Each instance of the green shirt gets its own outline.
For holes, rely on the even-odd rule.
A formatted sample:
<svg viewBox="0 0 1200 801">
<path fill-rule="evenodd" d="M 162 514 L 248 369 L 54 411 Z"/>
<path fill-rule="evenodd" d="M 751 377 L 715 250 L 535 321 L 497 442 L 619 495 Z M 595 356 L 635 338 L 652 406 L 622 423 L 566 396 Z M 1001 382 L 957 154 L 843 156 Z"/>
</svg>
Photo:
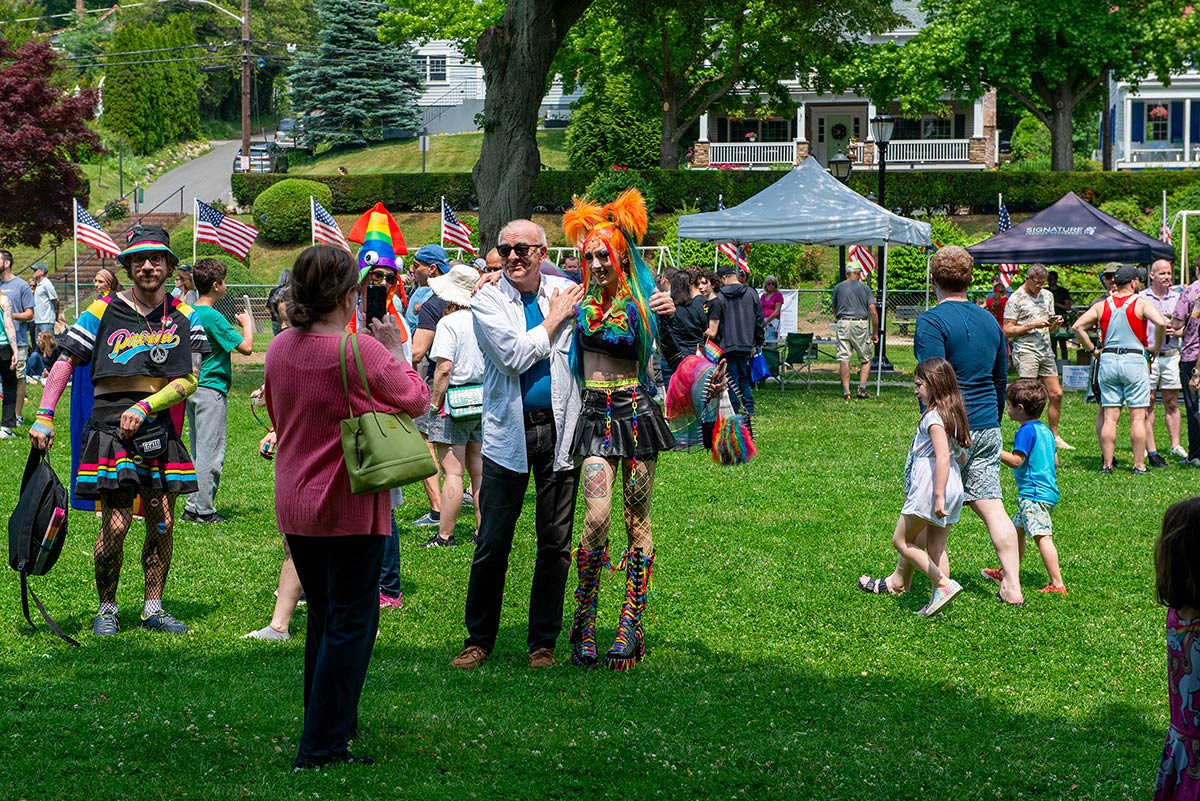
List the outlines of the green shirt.
<svg viewBox="0 0 1200 801">
<path fill-rule="evenodd" d="M 232 375 L 230 353 L 242 342 L 242 336 L 221 313 L 211 306 L 197 304 L 194 308 L 203 325 L 212 350 L 203 357 L 199 379 L 199 386 L 213 389 L 223 394 L 227 394 L 230 388 Z"/>
</svg>

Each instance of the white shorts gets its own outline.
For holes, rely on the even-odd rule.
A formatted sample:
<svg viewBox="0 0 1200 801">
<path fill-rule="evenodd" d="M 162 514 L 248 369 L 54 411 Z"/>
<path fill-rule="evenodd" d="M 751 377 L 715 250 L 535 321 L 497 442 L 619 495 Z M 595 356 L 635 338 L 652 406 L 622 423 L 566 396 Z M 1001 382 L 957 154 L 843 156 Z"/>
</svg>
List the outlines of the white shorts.
<svg viewBox="0 0 1200 801">
<path fill-rule="evenodd" d="M 1150 372 L 1150 387 L 1152 391 L 1157 389 L 1178 390 L 1182 388 L 1179 368 L 1180 360 L 1179 350 L 1172 353 L 1161 355 L 1152 362 Z"/>
</svg>

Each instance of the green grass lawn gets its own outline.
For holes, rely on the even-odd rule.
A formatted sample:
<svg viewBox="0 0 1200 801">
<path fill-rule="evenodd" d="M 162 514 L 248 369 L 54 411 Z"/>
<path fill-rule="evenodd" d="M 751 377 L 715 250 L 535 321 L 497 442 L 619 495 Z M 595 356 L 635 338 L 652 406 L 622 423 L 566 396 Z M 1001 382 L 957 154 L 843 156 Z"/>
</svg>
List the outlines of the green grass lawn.
<svg viewBox="0 0 1200 801">
<path fill-rule="evenodd" d="M 761 390 L 756 425 L 760 457 L 743 468 L 719 468 L 702 454 L 665 454 L 660 461 L 653 518 L 658 552 L 645 662 L 631 673 L 582 672 L 566 664 L 534 674 L 525 665 L 525 620 L 533 554 L 532 493 L 517 532 L 497 651 L 477 672 L 461 673 L 448 666 L 463 642 L 463 604 L 472 550 L 419 549 L 429 531 L 406 525 L 428 509 L 418 489 L 399 512 L 405 608 L 384 614 L 361 708 L 362 735 L 354 750 L 377 757 L 376 766 L 294 775 L 289 771 L 300 731 L 304 612 L 294 621 L 292 642 L 267 644 L 239 638 L 268 621 L 282 553 L 274 523 L 271 467 L 254 453 L 259 434 L 246 398 L 261 379 L 260 367 L 237 367 L 230 407 L 229 454 L 217 507 L 231 519 L 222 526 L 179 525 L 165 605 L 196 631 L 183 639 L 137 631 L 134 624 L 141 600 L 140 531 L 131 535 L 119 597 L 125 632 L 102 642 L 89 635 L 96 604 L 91 556 L 97 525 L 94 516 L 75 512 L 61 561 L 50 575 L 32 582 L 50 610 L 83 647 L 74 650 L 22 621 L 15 573 L 3 584 L 0 624 L 0 798 L 505 799 L 509 798 L 1080 799 L 1145 798 L 1153 784 L 1167 719 L 1162 609 L 1153 602 L 1152 545 L 1166 505 L 1195 493 L 1196 473 L 1173 467 L 1141 478 L 1130 475 L 1127 439 L 1117 474 L 1099 477 L 1091 408 L 1074 392 L 1065 402 L 1063 434 L 1080 449 L 1063 455 L 1055 527 L 1069 597 L 1039 595 L 1047 579 L 1033 548 L 1023 568 L 1027 608 L 1002 608 L 978 570 L 996 563 L 984 529 L 969 512 L 949 536 L 951 566 L 966 590 L 941 620 L 911 614 L 927 601 L 928 582 L 918 576 L 911 595 L 873 598 L 855 588 L 859 574 L 883 575 L 895 561 L 889 538 L 900 506 L 904 456 L 917 420 L 911 389 L 889 388 L 879 400 L 843 403 L 835 386 Z M 21 440 L 0 442 L 0 507 L 12 508 L 27 447 Z M 606 579 L 599 602 L 602 639 L 613 637 L 621 584 Z M 52 461 L 65 477 L 70 455 L 61 442 Z M 472 527 L 464 516 L 456 534 L 469 544 Z M 1008 470 L 1002 479 L 1011 508 L 1014 487 Z"/>
<path fill-rule="evenodd" d="M 422 172 L 422 156 L 416 139 L 387 142 L 349 151 L 322 154 L 309 162 L 289 165 L 289 175 L 335 174 L 339 166 L 344 167 L 352 174 L 367 173 Z M 470 172 L 479 158 L 483 137 L 482 133 L 439 135 L 430 137 L 430 149 L 425 155 L 424 172 Z M 564 170 L 568 168 L 564 130 L 537 131 L 537 137 L 542 163 L 551 169 Z"/>
</svg>

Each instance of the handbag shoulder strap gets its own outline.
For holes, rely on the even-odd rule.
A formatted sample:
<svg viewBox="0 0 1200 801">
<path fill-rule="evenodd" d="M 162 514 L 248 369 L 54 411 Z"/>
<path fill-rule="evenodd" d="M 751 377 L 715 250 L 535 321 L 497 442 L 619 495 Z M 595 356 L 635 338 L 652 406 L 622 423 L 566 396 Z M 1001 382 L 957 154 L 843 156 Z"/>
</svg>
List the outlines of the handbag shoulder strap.
<svg viewBox="0 0 1200 801">
<path fill-rule="evenodd" d="M 354 356 L 358 373 L 372 411 L 377 411 L 365 374 L 365 370 L 362 359 L 356 334 L 352 335 L 347 332 L 343 332 L 339 348 L 339 363 L 341 378 L 347 401 L 349 416 L 354 417 L 348 383 L 346 352 L 347 338 L 350 341 Z"/>
</svg>

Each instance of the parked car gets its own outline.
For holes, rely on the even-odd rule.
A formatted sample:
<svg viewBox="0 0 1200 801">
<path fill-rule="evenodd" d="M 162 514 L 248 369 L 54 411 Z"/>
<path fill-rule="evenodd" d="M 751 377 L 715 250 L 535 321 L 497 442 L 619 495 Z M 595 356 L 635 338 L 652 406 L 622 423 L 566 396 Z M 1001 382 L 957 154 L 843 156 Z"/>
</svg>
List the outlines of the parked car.
<svg viewBox="0 0 1200 801">
<path fill-rule="evenodd" d="M 295 138 L 296 130 L 296 123 L 293 117 L 284 117 L 279 122 L 274 137 L 274 143 L 283 148 L 292 148 L 296 146 Z"/>
<path fill-rule="evenodd" d="M 282 148 L 273 142 L 252 142 L 250 148 L 250 172 L 267 173 L 287 173 L 287 155 Z M 239 148 L 232 165 L 232 172 L 237 173 L 242 171 L 241 165 L 242 149 Z"/>
</svg>

